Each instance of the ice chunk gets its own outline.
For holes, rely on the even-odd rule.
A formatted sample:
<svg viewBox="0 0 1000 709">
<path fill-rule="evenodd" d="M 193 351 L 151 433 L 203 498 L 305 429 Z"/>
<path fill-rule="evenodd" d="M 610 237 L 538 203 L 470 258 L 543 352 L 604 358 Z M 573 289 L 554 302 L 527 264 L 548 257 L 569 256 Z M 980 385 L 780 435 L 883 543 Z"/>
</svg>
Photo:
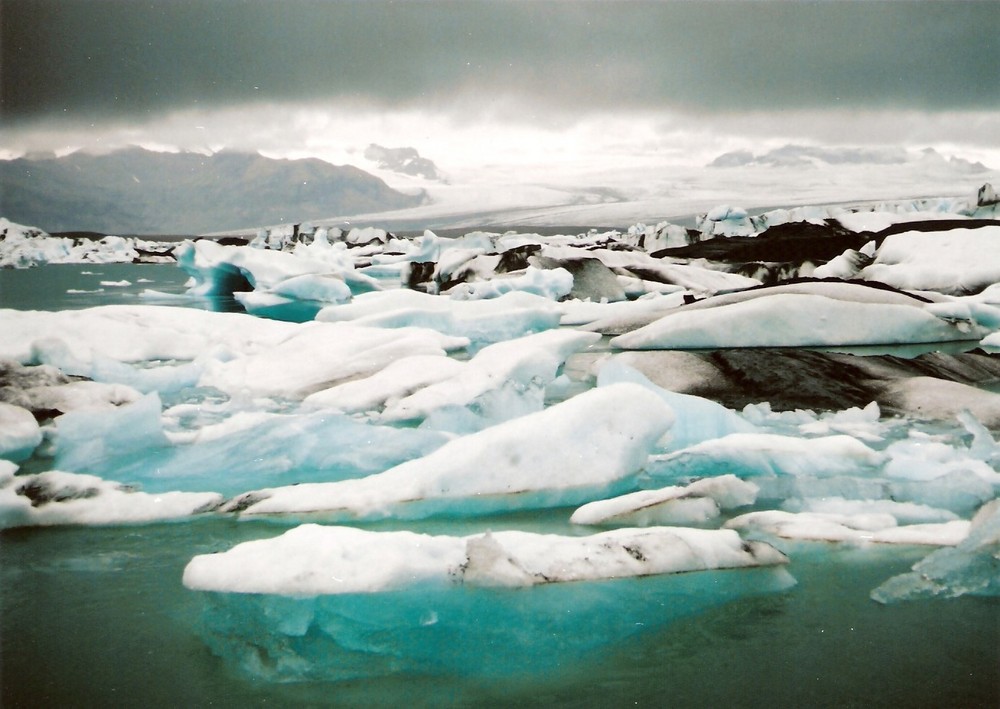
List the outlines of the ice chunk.
<svg viewBox="0 0 1000 709">
<path fill-rule="evenodd" d="M 631 382 L 639 384 L 658 394 L 675 412 L 677 419 L 670 432 L 670 448 L 675 449 L 685 448 L 704 441 L 722 437 L 731 433 L 754 433 L 759 429 L 736 413 L 711 400 L 696 396 L 672 392 L 655 385 L 641 373 L 627 364 L 619 357 L 613 357 L 599 369 L 597 381 L 599 387 L 618 382 Z"/>
<path fill-rule="evenodd" d="M 555 379 L 559 368 L 570 354 L 601 339 L 596 333 L 580 332 L 569 330 L 550 330 L 484 347 L 452 377 L 419 390 L 388 407 L 382 417 L 389 422 L 423 419 L 443 409 L 456 409 L 475 404 L 478 416 L 487 425 L 540 409 L 543 403 L 544 388 Z M 464 430 L 483 427 L 472 421 L 467 421 Z"/>
<path fill-rule="evenodd" d="M 655 524 L 698 524 L 718 516 L 721 509 L 729 509 L 753 504 L 758 489 L 756 485 L 741 480 L 733 475 L 723 475 L 715 478 L 705 478 L 685 486 L 672 486 L 655 490 L 645 490 L 583 505 L 574 512 L 570 521 L 576 524 L 600 525 L 607 524 L 623 524 L 639 526 L 647 526 Z"/>
<path fill-rule="evenodd" d="M 6 403 L 0 402 L 0 459 L 19 462 L 30 457 L 35 449 L 42 442 L 42 434 L 36 419 L 27 409 Z"/>
<path fill-rule="evenodd" d="M 58 418 L 55 436 L 55 459 L 57 467 L 67 470 L 80 471 L 99 469 L 113 469 L 116 464 L 132 459 L 142 459 L 156 450 L 169 444 L 161 424 L 161 402 L 157 393 L 151 393 L 132 403 L 107 411 L 96 413 L 90 410 L 82 410 L 68 413 Z"/>
<path fill-rule="evenodd" d="M 433 431 L 395 428 L 359 422 L 343 415 L 320 412 L 300 414 L 251 413 L 247 412 L 201 428 L 193 433 L 171 434 L 169 444 L 152 445 L 139 451 L 113 449 L 101 455 L 86 455 L 84 451 L 71 449 L 56 460 L 67 460 L 78 470 L 137 485 L 150 492 L 174 490 L 209 490 L 231 495 L 259 487 L 356 478 L 383 471 L 400 463 L 429 454 L 449 440 L 446 435 Z"/>
<path fill-rule="evenodd" d="M 132 363 L 159 360 L 193 361 L 210 349 L 222 347 L 234 353 L 252 353 L 278 344 L 304 326 L 267 320 L 240 313 L 227 313 L 163 306 L 134 306 L 110 305 L 75 311 L 42 312 L 36 311 L 0 310 L 0 329 L 5 335 L 0 341 L 0 356 L 23 363 L 32 362 L 34 344 L 43 340 L 62 340 L 75 360 L 88 362 L 95 352 L 113 360 Z"/>
<path fill-rule="evenodd" d="M 461 301 L 404 289 L 358 295 L 351 303 L 323 308 L 315 318 L 321 322 L 351 321 L 358 325 L 388 328 L 413 326 L 429 328 L 448 335 L 467 337 L 477 343 L 494 342 L 557 327 L 560 319 L 559 305 L 547 298 L 529 293 L 515 291 L 491 299 L 468 301 Z"/>
<path fill-rule="evenodd" d="M 973 519 L 967 536 L 952 548 L 937 550 L 913 566 L 911 572 L 891 578 L 873 591 L 870 597 L 881 603 L 932 597 L 952 598 L 968 594 L 980 596 L 1000 596 L 1000 574 L 997 569 L 1000 556 L 1000 500 L 995 500 L 983 506 Z"/>
<path fill-rule="evenodd" d="M 677 479 L 710 476 L 728 471 L 742 477 L 768 475 L 790 475 L 833 476 L 857 474 L 874 469 L 884 461 L 884 456 L 856 439 L 846 435 L 836 435 L 810 439 L 766 433 L 747 434 L 735 433 L 721 438 L 707 441 L 676 452 L 657 457 L 647 472 L 651 477 Z"/>
<path fill-rule="evenodd" d="M 304 524 L 276 538 L 242 543 L 226 552 L 194 557 L 185 568 L 183 582 L 191 590 L 292 595 L 375 593 L 422 585 L 523 586 L 644 576 L 726 568 L 787 564 L 787 557 L 766 543 L 746 545 L 734 531 L 660 527 L 644 529 L 620 529 L 583 537 L 540 534 L 512 530 L 467 537 L 432 536 L 405 531 L 374 532 L 347 527 Z"/>
<path fill-rule="evenodd" d="M 800 293 L 780 293 L 708 308 L 681 308 L 640 329 L 614 338 L 611 345 L 624 349 L 687 349 L 733 347 L 867 345 L 935 342 L 981 339 L 986 331 L 973 321 L 955 321 L 938 318 L 914 300 L 912 304 L 846 301 L 818 294 Z"/>
<path fill-rule="evenodd" d="M 70 375 L 88 377 L 93 382 L 74 382 L 61 387 L 59 391 L 50 390 L 48 397 L 56 397 L 72 408 L 81 408 L 86 398 L 97 404 L 101 398 L 115 405 L 137 399 L 139 392 L 148 393 L 155 391 L 162 393 L 172 392 L 196 385 L 203 372 L 203 361 L 172 364 L 159 363 L 151 367 L 140 367 L 121 362 L 96 351 L 90 352 L 85 358 L 78 357 L 65 341 L 57 338 L 35 340 L 32 346 L 32 361 L 56 367 Z M 57 406 L 51 406 L 65 412 L 70 409 Z"/>
<path fill-rule="evenodd" d="M 459 284 L 446 292 L 451 298 L 461 300 L 473 300 L 499 297 L 505 293 L 517 291 L 530 293 L 554 300 L 558 300 L 568 295 L 573 287 L 573 277 L 567 269 L 560 268 L 545 270 L 529 266 L 522 275 L 515 275 Z"/>
<path fill-rule="evenodd" d="M 827 514 L 854 515 L 889 514 L 902 524 L 934 523 L 952 521 L 959 519 L 958 515 L 946 509 L 935 508 L 922 504 L 885 499 L 851 500 L 836 496 L 787 500 L 782 506 L 786 511 L 799 512 L 817 512 Z"/>
<path fill-rule="evenodd" d="M 1000 282 L 1000 226 L 984 226 L 972 229 L 955 229 L 934 232 L 912 231 L 889 235 L 882 243 L 877 252 L 875 262 L 860 272 L 863 278 L 882 282 L 900 288 L 912 290 L 932 290 L 952 294 L 975 293 L 992 284 Z"/>
<path fill-rule="evenodd" d="M 790 539 L 843 542 L 908 544 L 942 546 L 958 544 L 968 534 L 969 521 L 958 520 L 941 523 L 898 526 L 896 519 L 890 514 L 882 512 L 843 514 L 811 512 L 761 511 L 738 516 L 725 523 L 724 528 L 764 533 Z"/>
<path fill-rule="evenodd" d="M 674 421 L 672 411 L 655 395 L 637 385 L 621 384 L 589 391 L 544 410 L 453 440 L 425 457 L 404 463 L 383 473 L 358 480 L 300 485 L 251 492 L 230 502 L 226 508 L 248 514 L 321 513 L 336 518 L 422 517 L 437 513 L 475 514 L 499 510 L 579 504 L 616 490 L 645 464 L 649 451 Z"/>
<path fill-rule="evenodd" d="M 889 456 L 883 472 L 889 477 L 918 481 L 926 481 L 941 477 L 949 473 L 968 470 L 993 485 L 1000 485 L 1000 475 L 989 463 L 970 454 L 970 450 L 960 446 L 955 446 L 912 431 L 909 438 L 889 444 L 885 452 Z"/>
<path fill-rule="evenodd" d="M 949 381 L 935 377 L 925 377 L 915 376 L 890 382 L 885 387 L 883 399 L 888 406 L 909 412 L 917 418 L 950 421 L 964 411 L 969 411 L 979 419 L 991 425 L 1000 427 L 1000 393 L 991 392 L 958 382 Z"/>
<path fill-rule="evenodd" d="M 184 517 L 212 509 L 222 501 L 222 496 L 212 492 L 204 493 L 169 492 L 154 495 L 136 491 L 94 476 L 57 471 L 50 471 L 32 475 L 5 474 L 0 470 L 0 529 L 24 526 L 42 526 L 72 524 L 91 525 L 104 525 L 149 522 Z"/>
<path fill-rule="evenodd" d="M 200 382 L 202 386 L 213 386 L 228 393 L 249 393 L 266 396 L 302 397 L 348 379 L 372 374 L 401 357 L 419 355 L 443 355 L 446 351 L 463 347 L 468 343 L 465 339 L 442 335 L 433 330 L 418 328 L 389 329 L 359 326 L 348 323 L 310 323 L 301 326 L 292 336 L 273 346 L 248 356 L 238 357 L 226 362 L 210 362 Z"/>
<path fill-rule="evenodd" d="M 638 633 L 734 598 L 784 590 L 795 583 L 782 566 L 786 559 L 774 549 L 724 531 L 663 528 L 616 531 L 588 537 L 565 537 L 509 531 L 470 537 L 441 537 L 402 532 L 368 532 L 348 528 L 302 525 L 274 539 L 243 543 L 225 553 L 194 557 L 183 573 L 186 586 L 203 590 L 205 640 L 212 650 L 250 675 L 275 680 L 330 680 L 414 672 L 459 674 L 470 677 L 546 672 L 567 662 L 579 661 Z"/>
<path fill-rule="evenodd" d="M 309 395 L 304 399 L 303 404 L 312 407 L 330 408 L 349 413 L 380 410 L 425 387 L 454 377 L 465 368 L 464 363 L 446 356 L 430 355 L 414 355 L 400 358 L 372 375 L 340 384 Z"/>
</svg>

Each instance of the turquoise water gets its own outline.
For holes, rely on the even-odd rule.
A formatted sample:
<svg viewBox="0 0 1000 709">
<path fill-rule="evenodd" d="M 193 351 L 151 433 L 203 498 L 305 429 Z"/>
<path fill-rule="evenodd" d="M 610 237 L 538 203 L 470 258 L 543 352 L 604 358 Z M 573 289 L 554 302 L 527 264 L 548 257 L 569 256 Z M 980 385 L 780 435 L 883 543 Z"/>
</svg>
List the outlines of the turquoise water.
<svg viewBox="0 0 1000 709">
<path fill-rule="evenodd" d="M 602 613 L 631 613 L 648 627 L 595 653 L 543 658 L 538 672 L 482 676 L 472 656 L 466 672 L 441 671 L 339 681 L 275 682 L 252 676 L 210 651 L 206 596 L 186 590 L 180 582 L 184 567 L 195 554 L 225 550 L 245 540 L 276 536 L 288 528 L 276 522 L 207 518 L 189 522 L 107 528 L 70 527 L 3 531 L 0 540 L 0 707 L 74 706 L 467 706 L 1000 707 L 1000 599 L 924 600 L 883 606 L 870 601 L 868 593 L 889 577 L 906 570 L 929 551 L 920 547 L 854 549 L 835 545 L 778 543 L 794 559 L 788 569 L 799 583 L 788 591 L 743 598 L 665 623 L 657 610 L 660 598 L 667 602 L 674 585 L 638 583 L 620 596 L 621 607 L 580 613 L 581 629 L 603 627 Z M 156 302 L 139 297 L 146 287 L 179 296 L 186 277 L 172 266 L 51 266 L 25 271 L 0 271 L 0 305 L 28 309 L 75 308 L 107 303 Z M 433 533 L 467 534 L 503 529 L 580 534 L 567 523 L 570 509 L 476 519 L 374 524 L 373 529 L 406 528 Z M 132 286 L 105 287 L 101 293 L 68 294 L 67 290 L 97 290 L 100 281 L 131 281 Z M 161 301 L 201 307 L 200 302 L 163 297 Z M 573 587 L 565 590 L 566 610 L 572 610 Z"/>
</svg>

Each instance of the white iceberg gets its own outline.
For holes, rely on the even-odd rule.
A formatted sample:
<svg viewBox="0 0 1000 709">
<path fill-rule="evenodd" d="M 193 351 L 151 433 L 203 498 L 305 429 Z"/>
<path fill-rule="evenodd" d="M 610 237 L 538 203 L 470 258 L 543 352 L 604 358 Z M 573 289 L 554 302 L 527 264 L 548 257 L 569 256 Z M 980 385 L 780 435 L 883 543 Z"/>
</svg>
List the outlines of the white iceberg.
<svg viewBox="0 0 1000 709">
<path fill-rule="evenodd" d="M 543 296 L 517 291 L 506 293 L 496 298 L 466 301 L 456 300 L 405 289 L 359 294 L 350 303 L 325 307 L 316 316 L 316 320 L 323 322 L 351 321 L 355 324 L 374 327 L 393 328 L 412 326 L 434 329 L 444 334 L 465 337 L 477 343 L 495 342 L 557 327 L 561 318 L 558 304 Z"/>
<path fill-rule="evenodd" d="M 453 440 L 426 456 L 362 479 L 274 488 L 250 492 L 227 503 L 226 509 L 248 515 L 317 513 L 333 518 L 423 517 L 434 514 L 472 515 L 504 510 L 579 504 L 616 491 L 645 464 L 650 451 L 675 420 L 671 411 L 657 396 L 637 385 L 621 384 L 592 390 L 536 413 L 525 416 Z"/>
<path fill-rule="evenodd" d="M 767 544 L 742 541 L 734 531 L 667 528 L 620 530 L 583 538 L 509 531 L 463 537 L 433 536 L 408 532 L 370 532 L 350 528 L 302 525 L 276 538 L 243 543 L 223 553 L 193 557 L 184 572 L 185 586 L 202 592 L 204 639 L 214 652 L 252 677 L 283 681 L 345 679 L 417 672 L 500 677 L 548 672 L 566 662 L 586 660 L 628 638 L 734 598 L 784 591 L 795 583 L 783 566 L 788 559 Z"/>
<path fill-rule="evenodd" d="M 946 546 L 955 546 L 968 535 L 970 524 L 967 520 L 956 520 L 939 523 L 900 525 L 890 513 L 881 512 L 846 514 L 811 512 L 792 512 L 774 510 L 749 513 L 735 517 L 725 523 L 725 528 L 766 534 L 789 539 L 816 541 Z"/>
<path fill-rule="evenodd" d="M 758 490 L 754 483 L 743 481 L 731 474 L 716 477 L 704 478 L 684 486 L 671 486 L 654 490 L 642 490 L 606 500 L 595 501 L 581 506 L 572 514 L 570 521 L 575 524 L 598 525 L 632 525 L 637 526 L 695 524 L 703 523 L 718 517 L 723 509 L 731 509 L 754 504 Z"/>
<path fill-rule="evenodd" d="M 958 295 L 978 292 L 990 285 L 1000 282 L 1000 226 L 985 226 L 973 229 L 954 229 L 936 232 L 914 231 L 889 235 L 878 249 L 874 263 L 861 270 L 861 277 L 886 283 L 896 287 L 911 290 L 930 290 Z"/>
<path fill-rule="evenodd" d="M 109 525 L 143 523 L 181 518 L 214 509 L 223 499 L 220 494 L 209 492 L 170 492 L 152 494 L 136 491 L 113 481 L 107 481 L 95 476 L 56 471 L 27 475 L 15 475 L 13 469 L 0 467 L 0 529 L 27 526 L 76 525 Z"/>
<path fill-rule="evenodd" d="M 900 294 L 881 298 L 870 288 L 845 284 L 833 291 L 826 283 L 814 283 L 795 288 L 778 287 L 747 292 L 742 300 L 733 296 L 719 296 L 671 312 L 651 324 L 614 338 L 611 345 L 623 349 L 693 349 L 729 347 L 832 346 L 939 342 L 981 339 L 988 332 L 974 320 L 937 317 L 922 301 Z M 851 295 L 861 296 L 856 300 L 839 297 L 846 288 Z"/>
<path fill-rule="evenodd" d="M 842 434 L 812 438 L 804 438 L 767 433 L 733 433 L 717 439 L 709 440 L 669 454 L 657 456 L 646 473 L 655 479 L 662 478 L 676 479 L 704 477 L 725 473 L 732 473 L 742 477 L 773 475 L 832 477 L 846 475 L 858 475 L 875 470 L 886 461 L 886 456 L 852 437 Z"/>
</svg>

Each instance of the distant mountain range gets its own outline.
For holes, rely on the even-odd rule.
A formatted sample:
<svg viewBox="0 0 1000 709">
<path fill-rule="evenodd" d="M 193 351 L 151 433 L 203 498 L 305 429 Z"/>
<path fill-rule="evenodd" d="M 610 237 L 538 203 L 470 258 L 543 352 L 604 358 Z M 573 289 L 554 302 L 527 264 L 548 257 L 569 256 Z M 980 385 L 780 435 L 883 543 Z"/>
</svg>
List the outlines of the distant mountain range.
<svg viewBox="0 0 1000 709">
<path fill-rule="evenodd" d="M 415 148 L 409 147 L 388 148 L 375 144 L 369 144 L 364 153 L 365 158 L 374 162 L 382 169 L 386 169 L 403 174 L 422 177 L 432 180 L 442 180 L 434 161 L 421 156 Z"/>
<path fill-rule="evenodd" d="M 289 223 L 418 206 L 425 200 L 425 195 L 407 195 L 392 189 L 380 179 L 356 167 L 333 165 L 317 159 L 275 160 L 256 154 L 223 151 L 209 156 L 193 153 L 157 153 L 135 147 L 103 155 L 75 153 L 63 157 L 27 158 L 0 162 L 0 215 L 14 222 L 37 226 L 49 232 L 88 231 L 116 234 L 196 234 L 282 223 Z"/>
<path fill-rule="evenodd" d="M 988 167 L 978 162 L 973 163 L 963 159 L 954 157 L 946 158 L 932 148 L 927 148 L 915 154 L 900 147 L 892 148 L 837 147 L 831 148 L 790 144 L 759 154 L 746 150 L 724 153 L 711 162 L 707 167 L 742 167 L 746 166 L 801 167 L 831 165 L 901 165 L 909 163 L 940 164 L 946 163 L 951 167 L 961 172 L 973 173 L 990 171 Z"/>
</svg>

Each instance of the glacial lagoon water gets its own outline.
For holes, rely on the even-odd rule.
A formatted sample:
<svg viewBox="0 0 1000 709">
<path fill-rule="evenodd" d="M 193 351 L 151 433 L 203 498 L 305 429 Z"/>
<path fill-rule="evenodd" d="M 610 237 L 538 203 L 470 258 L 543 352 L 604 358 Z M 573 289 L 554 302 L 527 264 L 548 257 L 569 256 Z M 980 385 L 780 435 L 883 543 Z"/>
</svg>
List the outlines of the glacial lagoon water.
<svg viewBox="0 0 1000 709">
<path fill-rule="evenodd" d="M 665 624 L 659 622 L 656 597 L 629 606 L 650 627 L 583 659 L 546 658 L 542 672 L 491 676 L 431 672 L 355 680 L 279 682 L 248 675 L 214 654 L 205 640 L 206 598 L 181 586 L 182 569 L 195 554 L 224 550 L 246 540 L 277 536 L 289 527 L 278 522 L 206 518 L 190 522 L 102 528 L 72 527 L 8 530 L 0 533 L 0 702 L 3 707 L 68 706 L 673 706 L 995 707 L 1000 704 L 1000 602 L 994 598 L 935 599 L 880 605 L 869 599 L 870 590 L 928 554 L 926 547 L 858 548 L 817 543 L 778 543 L 793 559 L 788 569 L 798 582 L 795 588 L 712 606 Z M 0 270 L 0 306 L 22 309 L 61 309 L 113 303 L 160 302 L 205 307 L 181 297 L 185 276 L 172 266 L 93 265 L 44 267 L 21 272 Z M 505 529 L 580 534 L 568 521 L 570 509 L 473 519 L 370 523 L 367 528 L 462 534 Z M 573 611 L 573 588 L 565 588 L 565 612 Z M 580 617 L 580 627 L 598 627 L 600 619 Z M 650 583 L 649 594 L 663 594 L 668 588 Z M 167 294 L 150 299 L 145 288 Z M 101 281 L 132 284 L 101 287 Z"/>
</svg>

